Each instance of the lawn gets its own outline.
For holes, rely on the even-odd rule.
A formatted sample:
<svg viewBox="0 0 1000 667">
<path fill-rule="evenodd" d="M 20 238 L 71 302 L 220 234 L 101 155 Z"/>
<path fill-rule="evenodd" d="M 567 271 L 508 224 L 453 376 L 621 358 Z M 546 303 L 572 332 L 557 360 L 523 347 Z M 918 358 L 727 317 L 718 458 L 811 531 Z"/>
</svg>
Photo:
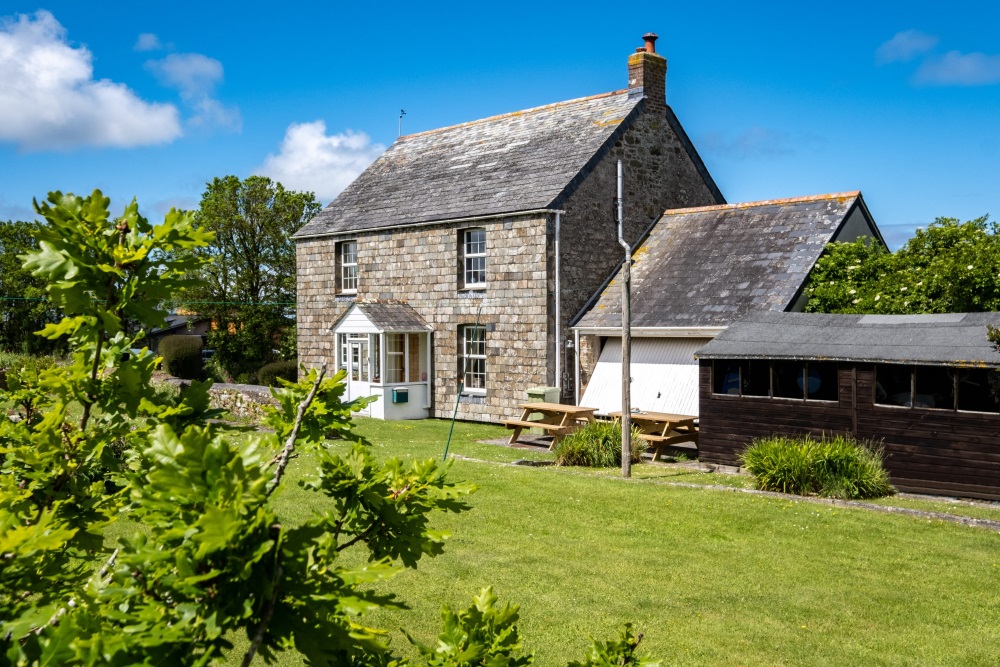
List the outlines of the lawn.
<svg viewBox="0 0 1000 667">
<path fill-rule="evenodd" d="M 450 451 L 456 457 L 451 475 L 479 485 L 470 513 L 437 517 L 435 524 L 454 533 L 445 554 L 397 576 L 390 585 L 413 609 L 369 617 L 370 622 L 392 630 L 393 644 L 399 651 L 410 651 L 400 626 L 427 643 L 438 633 L 440 604 L 464 607 L 481 587 L 492 584 L 501 598 L 521 604 L 521 630 L 538 666 L 560 665 L 583 656 L 587 634 L 609 638 L 620 623 L 631 619 L 645 632 L 645 651 L 671 665 L 997 665 L 1000 661 L 1000 534 L 938 521 L 669 483 L 673 482 L 717 484 L 727 476 L 649 465 L 636 466 L 637 480 L 621 480 L 613 470 L 603 474 L 556 468 L 504 465 L 516 459 L 552 459 L 549 453 L 510 449 L 475 441 L 505 437 L 499 427 L 457 424 Z M 394 423 L 359 419 L 359 431 L 371 439 L 378 456 L 441 457 L 450 424 L 440 421 Z M 291 485 L 278 499 L 282 513 L 301 518 L 311 511 L 302 491 Z M 946 511 L 955 504 L 921 500 L 921 510 Z M 296 475 L 308 474 L 308 457 L 294 461 Z M 745 485 L 745 478 L 729 477 L 730 484 Z"/>
</svg>

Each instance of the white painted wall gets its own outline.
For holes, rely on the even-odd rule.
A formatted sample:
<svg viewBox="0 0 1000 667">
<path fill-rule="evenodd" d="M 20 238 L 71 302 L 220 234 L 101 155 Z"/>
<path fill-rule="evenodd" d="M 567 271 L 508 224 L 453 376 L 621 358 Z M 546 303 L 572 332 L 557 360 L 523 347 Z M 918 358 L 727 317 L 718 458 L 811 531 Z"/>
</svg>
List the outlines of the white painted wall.
<svg viewBox="0 0 1000 667">
<path fill-rule="evenodd" d="M 693 355 L 712 338 L 632 338 L 631 405 L 633 409 L 691 415 L 698 415 L 698 365 Z M 579 405 L 597 408 L 599 415 L 621 410 L 621 391 L 622 383 L 620 338 L 610 338 L 606 343 Z"/>
<path fill-rule="evenodd" d="M 379 397 L 377 401 L 370 405 L 372 417 L 389 420 L 429 419 L 429 410 L 423 406 L 427 404 L 428 396 L 426 383 L 409 383 L 398 385 L 373 385 L 371 393 Z M 409 389 L 408 403 L 392 403 L 392 391 L 394 387 Z"/>
</svg>

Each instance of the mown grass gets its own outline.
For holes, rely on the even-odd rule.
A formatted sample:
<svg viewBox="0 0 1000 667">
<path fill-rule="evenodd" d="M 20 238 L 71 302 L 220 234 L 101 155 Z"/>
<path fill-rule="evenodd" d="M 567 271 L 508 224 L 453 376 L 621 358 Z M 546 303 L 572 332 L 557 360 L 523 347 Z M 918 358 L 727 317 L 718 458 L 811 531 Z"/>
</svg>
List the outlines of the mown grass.
<svg viewBox="0 0 1000 667">
<path fill-rule="evenodd" d="M 404 627 L 422 641 L 431 641 L 439 630 L 439 605 L 467 606 L 471 595 L 490 583 L 503 599 L 522 604 L 521 629 L 540 666 L 557 665 L 582 657 L 587 634 L 610 637 L 618 624 L 631 619 L 645 631 L 644 649 L 675 665 L 994 665 L 1000 662 L 1000 607 L 996 593 L 1000 580 L 1000 535 L 985 530 L 920 519 L 719 490 L 669 485 L 670 481 L 741 479 L 660 466 L 636 465 L 637 477 L 650 468 L 647 479 L 623 481 L 613 473 L 589 474 L 551 467 L 537 468 L 503 465 L 518 458 L 551 459 L 553 455 L 476 443 L 505 436 L 502 428 L 457 423 L 450 451 L 457 457 L 450 475 L 479 484 L 470 513 L 437 517 L 435 524 L 454 533 L 444 555 L 398 575 L 388 586 L 412 607 L 411 611 L 377 614 L 368 620 L 392 631 L 393 645 L 406 654 L 409 646 L 397 628 Z M 379 457 L 441 457 L 449 424 L 437 421 L 393 423 L 359 419 L 359 430 L 371 440 Z M 292 485 L 276 499 L 284 516 L 301 520 L 319 502 Z M 309 458 L 295 460 L 293 475 L 308 474 Z"/>
</svg>

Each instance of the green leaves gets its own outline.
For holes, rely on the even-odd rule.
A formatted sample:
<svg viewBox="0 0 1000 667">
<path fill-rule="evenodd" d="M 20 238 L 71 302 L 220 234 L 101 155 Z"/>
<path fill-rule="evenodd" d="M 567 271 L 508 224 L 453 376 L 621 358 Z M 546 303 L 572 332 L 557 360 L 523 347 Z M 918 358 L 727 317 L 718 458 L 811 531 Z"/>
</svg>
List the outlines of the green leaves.
<svg viewBox="0 0 1000 667">
<path fill-rule="evenodd" d="M 641 633 L 636 634 L 631 623 L 625 623 L 621 629 L 617 639 L 603 642 L 591 638 L 591 646 L 585 659 L 579 662 L 573 661 L 569 662 L 567 667 L 621 667 L 633 665 L 637 667 L 658 667 L 660 663 L 642 659 L 638 657 L 637 650 L 643 636 Z"/>
<path fill-rule="evenodd" d="M 1000 310 L 1000 228 L 983 217 L 963 223 L 951 218 L 939 218 L 925 229 L 918 229 L 914 237 L 895 253 L 890 253 L 879 245 L 863 238 L 851 243 L 831 243 L 811 272 L 806 290 L 809 300 L 805 310 L 814 312 L 906 314 L 915 313 L 974 312 Z"/>
<path fill-rule="evenodd" d="M 502 608 L 497 605 L 498 599 L 489 586 L 473 597 L 473 604 L 465 610 L 453 611 L 446 605 L 442 609 L 443 628 L 436 647 L 431 648 L 418 642 L 407 634 L 409 641 L 418 648 L 429 667 L 514 667 L 530 665 L 533 661 L 533 655 L 519 655 L 522 648 L 520 636 L 516 623 L 519 617 L 518 607 L 507 604 Z"/>
<path fill-rule="evenodd" d="M 448 533 L 430 530 L 429 517 L 435 511 L 461 512 L 471 509 L 464 499 L 477 489 L 473 484 L 446 482 L 446 474 L 451 464 L 441 465 L 434 460 L 405 464 L 395 458 L 381 466 L 364 445 L 356 444 L 345 455 L 335 456 L 321 449 L 317 454 L 320 468 L 319 480 L 303 482 L 304 487 L 320 490 L 333 500 L 333 507 L 310 521 L 310 525 L 329 531 L 336 537 L 338 551 L 362 541 L 370 553 L 370 559 L 399 559 L 406 567 L 415 567 L 423 555 L 435 556 L 441 553 Z"/>
</svg>

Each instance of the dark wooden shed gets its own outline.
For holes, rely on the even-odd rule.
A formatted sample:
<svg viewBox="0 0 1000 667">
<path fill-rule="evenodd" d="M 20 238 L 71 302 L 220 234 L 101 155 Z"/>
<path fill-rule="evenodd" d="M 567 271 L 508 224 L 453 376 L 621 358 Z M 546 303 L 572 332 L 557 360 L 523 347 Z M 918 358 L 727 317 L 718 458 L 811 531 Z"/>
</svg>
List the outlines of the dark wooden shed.
<svg viewBox="0 0 1000 667">
<path fill-rule="evenodd" d="M 896 487 L 905 491 L 1000 500 L 1000 352 L 987 340 L 987 325 L 1000 327 L 1000 313 L 917 315 L 840 315 L 762 312 L 738 321 L 699 351 L 700 459 L 709 463 L 738 466 L 740 454 L 753 438 L 776 434 L 847 434 L 883 442 L 887 468 Z"/>
</svg>

